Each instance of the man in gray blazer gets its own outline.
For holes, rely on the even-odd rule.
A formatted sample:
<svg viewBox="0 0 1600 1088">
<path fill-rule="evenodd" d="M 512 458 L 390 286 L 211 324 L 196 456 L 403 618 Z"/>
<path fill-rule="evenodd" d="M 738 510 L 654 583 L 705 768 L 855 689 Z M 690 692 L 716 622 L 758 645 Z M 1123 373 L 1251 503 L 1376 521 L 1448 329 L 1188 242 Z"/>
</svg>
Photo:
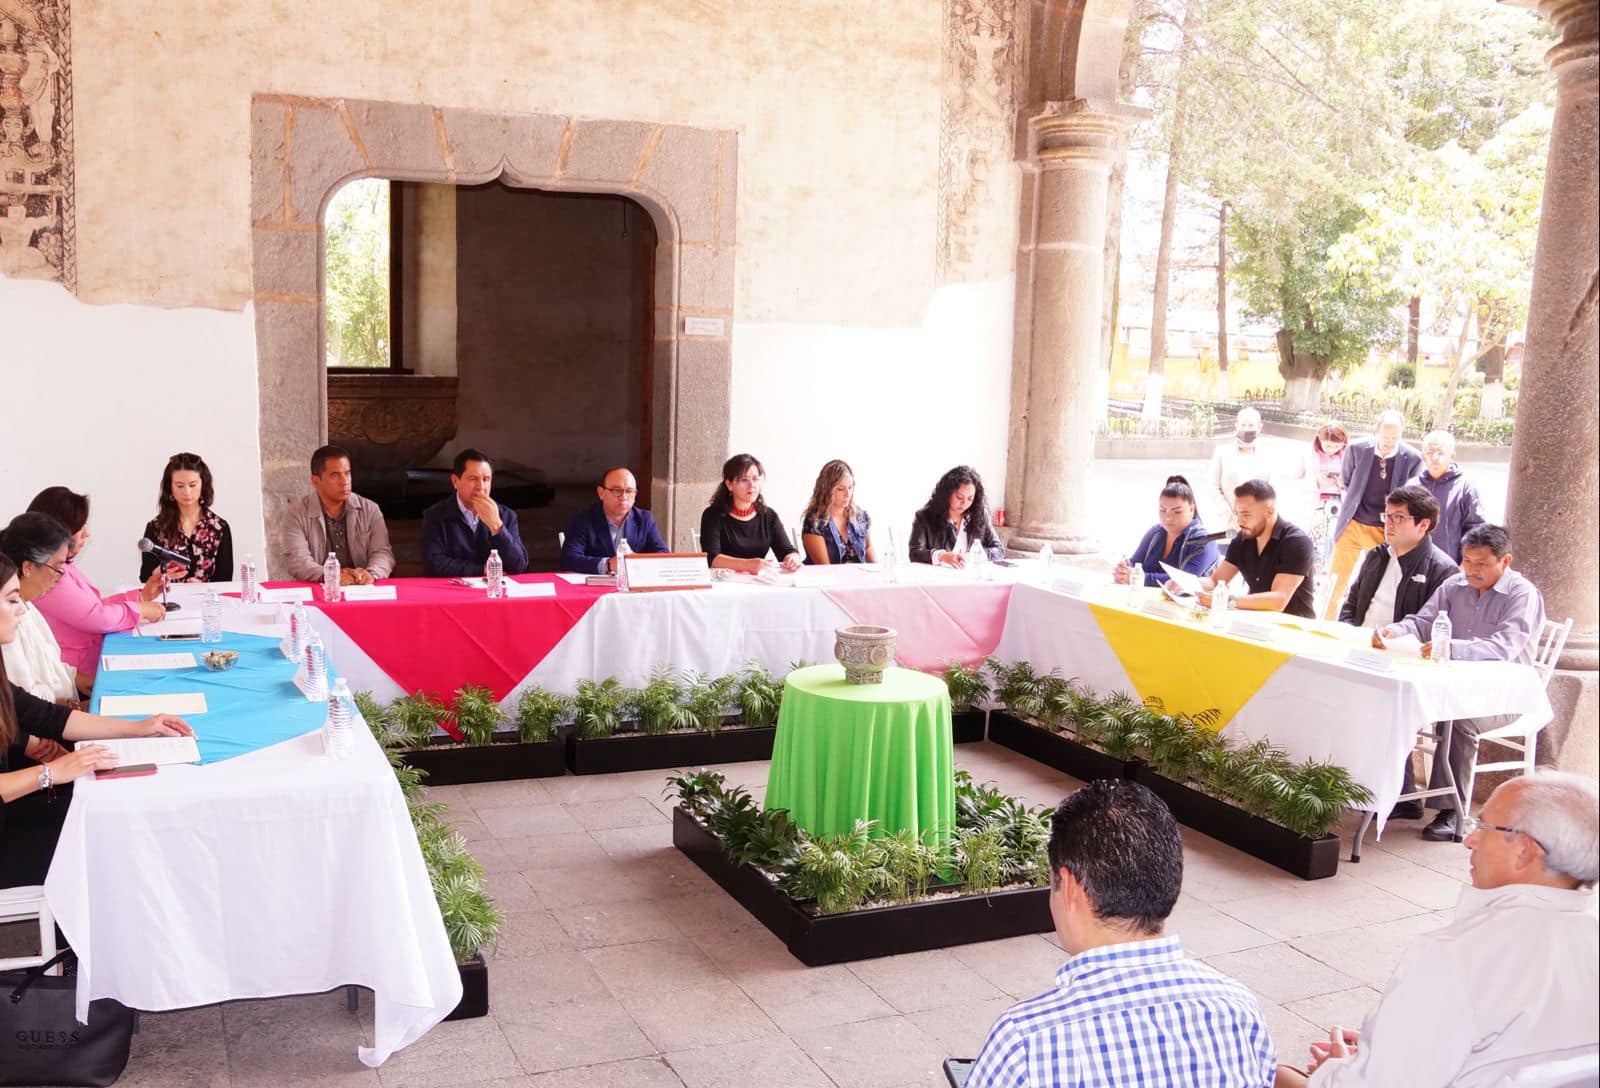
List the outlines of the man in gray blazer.
<svg viewBox="0 0 1600 1088">
<path fill-rule="evenodd" d="M 1381 413 L 1374 437 L 1353 442 L 1346 451 L 1341 467 L 1344 495 L 1334 533 L 1335 542 L 1331 568 L 1333 582 L 1325 610 L 1326 619 L 1337 619 L 1347 586 L 1357 561 L 1364 552 L 1384 542 L 1383 522 L 1386 498 L 1389 492 L 1414 478 L 1422 464 L 1420 452 L 1402 441 L 1405 418 L 1397 410 Z"/>
<path fill-rule="evenodd" d="M 291 580 L 320 581 L 328 552 L 336 554 L 341 566 L 341 584 L 367 585 L 390 575 L 395 564 L 383 515 L 376 504 L 354 493 L 349 453 L 341 447 L 330 445 L 319 448 L 310 458 L 312 493 L 286 507 L 280 532 L 280 554 Z"/>
</svg>

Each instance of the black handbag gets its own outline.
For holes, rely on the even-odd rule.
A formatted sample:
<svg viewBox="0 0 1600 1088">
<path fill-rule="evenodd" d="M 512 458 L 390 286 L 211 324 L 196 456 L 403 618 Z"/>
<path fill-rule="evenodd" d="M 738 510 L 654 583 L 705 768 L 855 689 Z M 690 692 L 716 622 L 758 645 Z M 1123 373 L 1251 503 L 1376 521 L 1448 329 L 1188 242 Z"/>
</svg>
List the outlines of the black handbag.
<svg viewBox="0 0 1600 1088">
<path fill-rule="evenodd" d="M 0 972 L 0 1085 L 105 1086 L 118 1080 L 128 1061 L 135 1020 L 135 1012 L 111 998 L 91 1002 L 88 1025 L 80 1024 L 75 1017 L 76 977 L 49 976 L 45 972 L 72 954 L 68 949 L 41 966 L 22 971 Z"/>
</svg>

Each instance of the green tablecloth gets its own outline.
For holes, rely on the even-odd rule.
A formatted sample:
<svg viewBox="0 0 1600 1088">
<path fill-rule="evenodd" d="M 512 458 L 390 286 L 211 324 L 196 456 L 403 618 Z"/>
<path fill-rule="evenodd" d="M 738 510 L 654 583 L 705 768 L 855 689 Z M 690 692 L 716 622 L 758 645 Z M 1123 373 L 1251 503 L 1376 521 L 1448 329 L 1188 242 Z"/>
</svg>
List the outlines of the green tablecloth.
<svg viewBox="0 0 1600 1088">
<path fill-rule="evenodd" d="M 941 679 L 909 669 L 889 667 L 880 685 L 848 685 L 840 665 L 818 665 L 791 672 L 786 679 L 764 806 L 787 809 L 800 826 L 815 834 L 848 833 L 858 819 L 878 820 L 880 832 L 908 829 L 929 834 L 931 841 L 945 841 L 954 827 L 954 793 L 951 709 L 946 687 Z"/>
</svg>

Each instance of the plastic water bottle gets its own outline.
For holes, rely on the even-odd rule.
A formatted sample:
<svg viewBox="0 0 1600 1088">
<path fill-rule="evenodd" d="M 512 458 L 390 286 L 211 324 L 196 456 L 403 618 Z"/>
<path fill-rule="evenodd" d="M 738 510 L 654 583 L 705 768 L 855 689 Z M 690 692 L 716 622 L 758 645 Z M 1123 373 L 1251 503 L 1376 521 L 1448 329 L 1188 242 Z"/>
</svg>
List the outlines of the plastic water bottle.
<svg viewBox="0 0 1600 1088">
<path fill-rule="evenodd" d="M 289 613 L 289 657 L 298 664 L 303 658 L 305 646 L 309 632 L 309 621 L 303 602 L 295 601 Z"/>
<path fill-rule="evenodd" d="M 977 578 L 981 579 L 986 576 L 987 555 L 980 543 L 973 543 L 969 551 L 967 559 L 967 565 Z"/>
<path fill-rule="evenodd" d="M 898 583 L 900 574 L 899 567 L 899 556 L 894 537 L 892 531 L 888 535 L 888 542 L 883 559 L 883 568 L 887 575 L 887 579 L 891 584 Z"/>
<path fill-rule="evenodd" d="M 325 724 L 325 749 L 330 758 L 343 759 L 353 750 L 355 737 L 353 700 L 346 678 L 340 677 L 335 681 L 328 698 L 328 709 Z"/>
<path fill-rule="evenodd" d="M 1040 563 L 1047 577 L 1053 565 L 1053 550 L 1049 544 L 1046 543 L 1041 546 L 1039 554 Z"/>
<path fill-rule="evenodd" d="M 492 549 L 486 562 L 484 573 L 488 599 L 502 599 L 505 595 L 503 562 L 496 549 Z"/>
<path fill-rule="evenodd" d="M 1214 623 L 1221 627 L 1226 621 L 1226 616 L 1229 609 L 1230 591 L 1226 583 L 1218 583 L 1211 593 L 1210 615 Z"/>
<path fill-rule="evenodd" d="M 625 558 L 634 552 L 625 536 L 619 538 L 616 549 L 616 566 L 615 577 L 617 590 L 627 592 L 629 588 L 628 576 Z"/>
<path fill-rule="evenodd" d="M 1437 663 L 1447 663 L 1450 659 L 1450 646 L 1453 633 L 1453 627 L 1447 614 L 1441 610 L 1433 622 L 1431 630 L 1431 644 L 1430 659 Z"/>
<path fill-rule="evenodd" d="M 251 556 L 246 556 L 240 567 L 241 597 L 242 603 L 254 605 L 260 603 L 260 582 L 257 568 Z"/>
<path fill-rule="evenodd" d="M 1135 562 L 1130 564 L 1129 573 L 1129 594 L 1131 598 L 1137 598 L 1140 590 L 1145 586 L 1145 573 L 1141 563 Z"/>
<path fill-rule="evenodd" d="M 340 564 L 335 553 L 330 551 L 323 565 L 323 598 L 326 603 L 338 603 L 342 598 Z"/>
<path fill-rule="evenodd" d="M 208 589 L 202 601 L 201 612 L 202 620 L 201 641 L 205 643 L 219 643 L 222 639 L 222 605 L 220 597 L 213 589 Z"/>
<path fill-rule="evenodd" d="M 304 653 L 306 684 L 311 690 L 311 698 L 326 698 L 328 688 L 325 650 L 319 636 L 312 632 L 306 643 Z"/>
</svg>

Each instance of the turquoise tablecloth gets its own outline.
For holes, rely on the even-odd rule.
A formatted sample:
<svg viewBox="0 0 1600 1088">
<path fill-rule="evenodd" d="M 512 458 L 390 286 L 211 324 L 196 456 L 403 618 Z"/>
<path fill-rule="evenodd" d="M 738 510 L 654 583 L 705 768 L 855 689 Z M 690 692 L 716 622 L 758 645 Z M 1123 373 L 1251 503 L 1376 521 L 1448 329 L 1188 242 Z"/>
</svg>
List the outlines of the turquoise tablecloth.
<svg viewBox="0 0 1600 1088">
<path fill-rule="evenodd" d="M 184 717 L 194 729 L 202 763 L 213 763 L 261 749 L 321 728 L 326 716 L 326 703 L 308 701 L 293 684 L 294 665 L 284 657 L 275 638 L 227 633 L 220 643 L 170 642 L 123 633 L 105 637 L 102 655 L 142 655 L 190 652 L 197 662 L 193 669 L 111 671 L 99 668 L 90 706 L 97 713 L 104 695 L 203 692 L 207 701 L 207 713 Z M 220 649 L 240 652 L 235 667 L 223 672 L 211 672 L 200 663 L 203 652 Z"/>
</svg>

